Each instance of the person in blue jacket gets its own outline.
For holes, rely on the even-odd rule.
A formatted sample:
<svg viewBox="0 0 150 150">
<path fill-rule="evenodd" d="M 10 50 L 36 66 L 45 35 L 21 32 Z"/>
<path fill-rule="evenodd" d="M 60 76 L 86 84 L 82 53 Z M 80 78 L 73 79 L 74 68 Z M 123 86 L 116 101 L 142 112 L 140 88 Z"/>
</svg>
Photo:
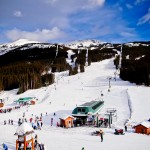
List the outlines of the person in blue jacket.
<svg viewBox="0 0 150 150">
<path fill-rule="evenodd" d="M 3 143 L 2 146 L 3 146 L 3 150 L 8 150 L 8 146 L 7 145 Z"/>
</svg>

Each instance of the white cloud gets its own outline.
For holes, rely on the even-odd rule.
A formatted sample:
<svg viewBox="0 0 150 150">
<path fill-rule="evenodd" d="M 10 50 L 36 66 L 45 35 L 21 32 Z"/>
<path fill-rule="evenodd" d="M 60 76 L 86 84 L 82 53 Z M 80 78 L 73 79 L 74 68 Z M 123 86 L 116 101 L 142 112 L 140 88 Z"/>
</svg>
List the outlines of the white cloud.
<svg viewBox="0 0 150 150">
<path fill-rule="evenodd" d="M 57 6 L 57 8 L 62 9 L 60 8 L 65 8 L 66 10 L 71 8 L 72 12 L 73 12 L 80 9 L 82 10 L 83 9 L 89 9 L 97 7 L 103 6 L 103 5 L 105 2 L 105 0 L 63 0 L 63 3 L 62 0 L 45 0 L 45 1 L 53 6 Z"/>
<path fill-rule="evenodd" d="M 150 7 L 147 14 L 146 14 L 141 18 L 139 20 L 137 25 L 141 25 L 148 22 L 150 23 Z"/>
<path fill-rule="evenodd" d="M 89 7 L 90 5 L 95 6 L 102 6 L 105 2 L 105 0 L 88 0 L 89 4 L 88 2 Z"/>
<path fill-rule="evenodd" d="M 8 39 L 13 41 L 24 38 L 26 39 L 33 40 L 41 42 L 48 42 L 50 40 L 56 40 L 60 39 L 67 36 L 66 35 L 66 34 L 58 28 L 56 27 L 52 28 L 51 30 L 47 29 L 43 29 L 41 30 L 37 29 L 37 30 L 32 32 L 19 30 L 20 29 L 15 29 L 7 31 L 6 34 L 5 34 Z"/>
<path fill-rule="evenodd" d="M 132 9 L 134 7 L 130 4 L 126 4 L 126 6 L 128 9 Z"/>
<path fill-rule="evenodd" d="M 14 16 L 18 17 L 22 17 L 23 16 L 21 11 L 15 11 L 14 14 Z"/>
</svg>

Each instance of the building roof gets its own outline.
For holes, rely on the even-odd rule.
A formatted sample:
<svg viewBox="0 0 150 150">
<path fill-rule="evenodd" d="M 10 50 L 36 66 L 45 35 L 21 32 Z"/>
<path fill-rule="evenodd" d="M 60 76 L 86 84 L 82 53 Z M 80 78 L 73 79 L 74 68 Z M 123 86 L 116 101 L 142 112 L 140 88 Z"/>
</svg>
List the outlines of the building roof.
<svg viewBox="0 0 150 150">
<path fill-rule="evenodd" d="M 96 103 L 98 101 L 90 101 L 92 102 L 87 102 L 79 106 L 85 106 L 89 107 Z"/>
<path fill-rule="evenodd" d="M 25 122 L 21 124 L 17 129 L 15 135 L 21 135 L 21 136 L 29 134 L 34 132 L 34 129 L 27 123 Z"/>
<path fill-rule="evenodd" d="M 36 98 L 34 97 L 23 97 L 25 98 L 20 98 L 14 102 L 27 102 L 32 100 Z"/>
<path fill-rule="evenodd" d="M 99 110 L 100 112 L 100 110 L 104 104 L 104 101 L 91 101 L 86 103 L 85 103 L 75 108 L 72 112 L 73 116 L 82 116 L 80 115 L 84 116 L 82 115 L 87 116 L 89 114 L 95 115 L 93 114 L 96 114 Z"/>
<path fill-rule="evenodd" d="M 65 120 L 66 119 L 69 117 L 72 117 L 70 118 L 74 119 L 74 117 L 70 115 L 66 114 L 62 115 L 59 119 Z"/>
<path fill-rule="evenodd" d="M 139 125 L 141 125 L 147 128 L 150 128 L 150 122 L 146 120 L 137 125 L 135 127 Z"/>
<path fill-rule="evenodd" d="M 146 120 L 147 121 L 144 121 L 140 124 L 148 128 L 150 128 L 150 122 Z"/>
</svg>

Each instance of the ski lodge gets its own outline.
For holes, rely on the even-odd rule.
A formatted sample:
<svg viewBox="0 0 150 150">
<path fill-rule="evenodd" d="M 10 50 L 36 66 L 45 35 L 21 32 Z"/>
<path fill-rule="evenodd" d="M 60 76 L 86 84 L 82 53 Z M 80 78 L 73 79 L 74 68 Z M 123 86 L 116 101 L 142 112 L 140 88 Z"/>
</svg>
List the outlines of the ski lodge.
<svg viewBox="0 0 150 150">
<path fill-rule="evenodd" d="M 87 122 L 87 118 L 91 123 L 94 119 L 94 116 L 101 110 L 104 104 L 104 101 L 90 101 L 92 102 L 88 102 L 76 107 L 72 112 L 72 116 L 76 118 L 76 122 L 73 123 L 77 125 L 79 124 L 80 125 L 85 125 Z"/>
<path fill-rule="evenodd" d="M 17 100 L 13 102 L 17 103 L 25 105 L 28 104 L 34 105 L 36 103 L 37 99 L 34 97 L 26 97 L 22 98 L 20 98 Z"/>
<path fill-rule="evenodd" d="M 146 121 L 148 120 L 144 121 L 139 124 L 135 126 L 134 125 L 135 131 L 135 133 L 139 133 L 143 134 L 150 135 L 150 121 Z"/>
<path fill-rule="evenodd" d="M 104 105 L 104 101 L 90 101 L 92 102 L 88 102 L 81 105 L 75 108 L 72 113 L 73 116 L 88 116 L 89 114 L 94 115 L 98 112 L 99 112 L 103 105 Z"/>
</svg>

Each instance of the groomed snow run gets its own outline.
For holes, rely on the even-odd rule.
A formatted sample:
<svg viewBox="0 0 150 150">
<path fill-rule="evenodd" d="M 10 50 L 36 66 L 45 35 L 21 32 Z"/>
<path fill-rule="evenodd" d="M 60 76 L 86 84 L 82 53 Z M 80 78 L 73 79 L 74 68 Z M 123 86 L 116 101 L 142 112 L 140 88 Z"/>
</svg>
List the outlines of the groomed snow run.
<svg viewBox="0 0 150 150">
<path fill-rule="evenodd" d="M 134 129 L 132 129 L 132 126 L 150 118 L 150 88 L 142 86 L 137 86 L 126 81 L 122 81 L 117 75 L 115 82 L 114 75 L 115 71 L 116 73 L 115 67 L 113 64 L 113 59 L 110 59 L 99 62 L 93 63 L 89 66 L 85 68 L 85 72 L 72 76 L 68 76 L 68 72 L 56 73 L 56 83 L 52 85 L 33 90 L 29 90 L 23 93 L 24 94 L 17 95 L 17 89 L 9 91 L 0 91 L 0 99 L 5 99 L 5 104 L 4 108 L 14 107 L 13 101 L 23 97 L 35 97 L 38 99 L 38 103 L 36 105 L 24 106 L 19 109 L 10 112 L 4 113 L 0 113 L 0 149 L 2 149 L 2 143 L 6 143 L 10 150 L 15 150 L 15 143 L 17 138 L 18 137 L 14 135 L 18 127 L 18 119 L 23 117 L 23 114 L 25 114 L 25 118 L 27 118 L 28 122 L 31 117 L 40 116 L 42 112 L 43 120 L 43 126 L 41 130 L 35 130 L 35 134 L 37 134 L 39 142 L 45 144 L 47 150 L 81 150 L 83 146 L 87 150 L 150 150 L 150 136 L 139 134 L 134 133 Z M 99 99 L 104 99 L 104 106 L 101 112 L 108 108 L 117 108 L 117 122 L 112 123 L 112 128 L 104 128 L 104 140 L 102 143 L 99 136 L 91 136 L 92 132 L 100 129 L 101 128 L 89 127 L 78 127 L 67 129 L 55 126 L 60 117 L 65 114 L 71 115 L 73 109 L 77 106 L 90 101 Z M 128 128 L 128 132 L 125 133 L 125 135 L 114 135 L 114 128 L 124 128 L 124 124 L 127 124 Z M 9 119 L 13 119 L 14 124 L 12 125 L 8 124 Z M 109 93 L 108 91 L 109 85 L 109 78 L 112 77 L 110 81 L 111 88 Z M 51 127 L 51 118 L 53 118 L 53 124 Z M 4 126 L 4 120 L 8 123 Z M 105 94 L 101 97 L 101 93 Z M 54 116 L 53 114 L 57 114 Z"/>
</svg>

